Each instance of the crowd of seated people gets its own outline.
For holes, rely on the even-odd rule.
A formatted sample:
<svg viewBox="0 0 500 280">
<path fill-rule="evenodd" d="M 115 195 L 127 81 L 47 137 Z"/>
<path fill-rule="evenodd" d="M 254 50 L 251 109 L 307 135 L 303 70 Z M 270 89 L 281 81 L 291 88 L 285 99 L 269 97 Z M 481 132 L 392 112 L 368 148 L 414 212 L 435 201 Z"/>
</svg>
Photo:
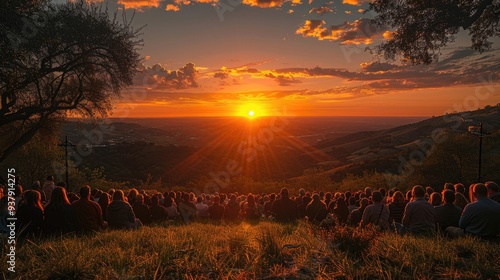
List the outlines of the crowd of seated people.
<svg viewBox="0 0 500 280">
<path fill-rule="evenodd" d="M 177 191 L 150 193 L 133 189 L 126 191 L 111 189 L 105 192 L 88 186 L 81 187 L 77 193 L 67 193 L 64 183 L 54 184 L 53 177 L 49 176 L 43 185 L 36 181 L 30 189 L 24 191 L 20 183 L 15 186 L 14 197 L 8 197 L 4 186 L 0 186 L 0 234 L 8 234 L 7 217 L 14 213 L 19 225 L 17 229 L 21 237 L 47 235 L 59 235 L 71 232 L 83 233 L 103 231 L 107 229 L 137 229 L 144 225 L 156 224 L 174 220 L 183 221 L 209 221 L 217 223 L 236 223 L 241 221 L 256 222 L 263 219 L 273 220 L 279 222 L 291 222 L 305 218 L 310 224 L 347 226 L 364 228 L 372 226 L 384 231 L 394 231 L 400 234 L 442 234 L 452 237 L 471 235 L 483 238 L 498 238 L 500 231 L 500 193 L 498 185 L 494 182 L 479 183 L 471 185 L 468 191 L 464 185 L 447 183 L 437 191 L 430 187 L 415 186 L 405 193 L 396 189 L 391 190 L 366 188 L 356 191 L 329 193 L 301 190 L 294 195 L 285 187 L 278 193 L 247 194 L 229 193 L 199 194 Z M 15 202 L 14 211 L 10 212 L 8 200 Z"/>
</svg>

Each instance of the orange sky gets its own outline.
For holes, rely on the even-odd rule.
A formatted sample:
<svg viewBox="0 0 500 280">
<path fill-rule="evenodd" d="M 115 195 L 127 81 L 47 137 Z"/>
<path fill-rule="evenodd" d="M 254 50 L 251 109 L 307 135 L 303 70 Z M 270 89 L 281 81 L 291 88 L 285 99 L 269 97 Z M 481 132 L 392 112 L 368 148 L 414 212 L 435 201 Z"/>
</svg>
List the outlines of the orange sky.
<svg viewBox="0 0 500 280">
<path fill-rule="evenodd" d="M 500 70 L 500 51 L 494 48 L 481 54 L 470 49 L 471 42 L 467 32 L 460 32 L 455 41 L 442 50 L 440 60 L 429 65 L 404 65 L 396 61 L 384 61 L 365 50 L 374 47 L 390 37 L 390 28 L 373 26 L 369 19 L 374 17 L 373 12 L 364 13 L 368 6 L 368 1 L 362 0 L 327 1 L 311 0 L 247 0 L 243 1 L 177 0 L 166 2 L 155 0 L 120 0 L 108 2 L 110 12 L 115 7 L 126 10 L 130 17 L 135 10 L 134 27 L 146 26 L 143 30 L 144 47 L 140 51 L 144 58 L 133 85 L 124 91 L 122 100 L 117 103 L 112 117 L 245 116 L 252 109 L 257 116 L 273 115 L 285 111 L 290 115 L 309 116 L 368 116 L 424 116 L 441 115 L 447 112 L 469 110 L 500 103 L 498 74 Z M 494 47 L 499 47 L 500 39 L 493 38 Z"/>
</svg>

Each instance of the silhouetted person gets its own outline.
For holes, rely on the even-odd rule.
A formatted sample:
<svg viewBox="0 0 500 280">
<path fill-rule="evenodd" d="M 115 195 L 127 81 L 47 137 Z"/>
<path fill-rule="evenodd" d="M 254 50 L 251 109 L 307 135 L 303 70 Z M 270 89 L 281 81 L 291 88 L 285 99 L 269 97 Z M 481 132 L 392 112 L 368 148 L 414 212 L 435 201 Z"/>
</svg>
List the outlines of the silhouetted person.
<svg viewBox="0 0 500 280">
<path fill-rule="evenodd" d="M 162 222 L 168 220 L 168 215 L 167 211 L 164 206 L 159 205 L 159 199 L 157 195 L 154 195 L 151 200 L 152 201 L 152 205 L 149 210 L 151 214 L 152 220 L 153 223 L 157 223 Z"/>
<path fill-rule="evenodd" d="M 444 204 L 439 206 L 435 206 L 436 215 L 438 228 L 443 234 L 445 232 L 446 228 L 450 226 L 457 227 L 459 226 L 459 220 L 461 216 L 462 210 L 458 207 L 454 205 L 455 197 L 455 193 L 450 190 L 445 190 L 443 193 L 444 200 Z"/>
<path fill-rule="evenodd" d="M 220 222 L 222 219 L 224 215 L 224 206 L 220 205 L 220 198 L 217 194 L 213 199 L 213 203 L 210 207 L 209 205 L 209 216 L 211 220 L 218 221 Z"/>
<path fill-rule="evenodd" d="M 141 193 L 136 196 L 136 201 L 132 207 L 136 216 L 144 225 L 148 225 L 151 224 L 152 220 L 150 211 L 148 206 L 144 204 L 144 197 Z"/>
<path fill-rule="evenodd" d="M 436 218 L 435 209 L 429 202 L 425 200 L 425 191 L 423 187 L 419 185 L 413 187 L 412 191 L 413 201 L 407 204 L 405 210 L 402 222 L 404 227 L 407 232 L 415 234 L 428 233 L 435 231 Z"/>
<path fill-rule="evenodd" d="M 282 188 L 280 194 L 281 198 L 277 200 L 273 203 L 273 211 L 276 216 L 276 221 L 281 222 L 291 222 L 296 220 L 298 216 L 298 212 L 297 205 L 293 200 L 289 199 L 289 193 L 287 188 Z"/>
<path fill-rule="evenodd" d="M 140 220 L 136 218 L 135 214 L 132 207 L 129 203 L 125 201 L 125 197 L 123 191 L 117 190 L 113 195 L 113 201 L 108 205 L 107 209 L 108 227 L 116 229 L 134 229 L 138 228 L 143 225 Z"/>
<path fill-rule="evenodd" d="M 239 210 L 240 212 L 240 207 L 237 201 L 235 200 L 237 199 L 236 195 L 232 194 L 228 202 L 225 207 L 224 214 L 224 220 L 228 221 L 229 222 L 234 222 L 238 220 Z"/>
<path fill-rule="evenodd" d="M 361 227 L 365 228 L 368 224 L 379 226 L 383 230 L 387 230 L 389 227 L 389 210 L 387 206 L 383 202 L 382 204 L 383 197 L 380 191 L 374 191 L 372 194 L 372 198 L 373 204 L 367 206 L 363 213 L 361 223 Z"/>
<path fill-rule="evenodd" d="M 67 197 L 66 190 L 61 187 L 56 187 L 52 192 L 51 197 L 48 203 L 45 208 L 44 212 L 45 216 L 44 225 L 44 229 L 47 234 L 60 234 L 69 232 L 75 229 L 73 225 L 75 218 L 74 210 Z"/>
<path fill-rule="evenodd" d="M 335 201 L 335 205 L 333 209 L 333 213 L 334 213 L 337 219 L 338 224 L 340 225 L 344 225 L 347 221 L 349 214 L 349 210 L 344 198 L 340 197 Z"/>
<path fill-rule="evenodd" d="M 320 197 L 317 193 L 312 196 L 312 201 L 307 205 L 306 210 L 306 215 L 311 222 L 316 223 L 320 223 L 327 217 L 328 213 L 326 204 L 322 201 L 321 202 Z"/>
<path fill-rule="evenodd" d="M 75 226 L 77 230 L 82 232 L 97 231 L 102 231 L 106 226 L 104 222 L 101 208 L 98 203 L 90 200 L 90 186 L 85 186 L 80 189 L 80 198 L 72 204 L 74 208 L 75 214 Z"/>
<path fill-rule="evenodd" d="M 392 197 L 392 202 L 388 205 L 390 214 L 389 217 L 389 222 L 391 223 L 395 222 L 396 223 L 402 223 L 402 220 L 404 213 L 405 208 L 407 203 L 402 192 L 400 191 L 395 191 Z"/>
<path fill-rule="evenodd" d="M 34 190 L 29 190 L 24 193 L 23 198 L 23 203 L 21 203 L 16 213 L 16 216 L 19 226 L 15 228 L 19 231 L 19 236 L 23 237 L 30 236 L 39 236 L 43 225 L 44 214 L 43 213 L 43 207 L 41 203 L 41 196 L 39 192 Z"/>
</svg>

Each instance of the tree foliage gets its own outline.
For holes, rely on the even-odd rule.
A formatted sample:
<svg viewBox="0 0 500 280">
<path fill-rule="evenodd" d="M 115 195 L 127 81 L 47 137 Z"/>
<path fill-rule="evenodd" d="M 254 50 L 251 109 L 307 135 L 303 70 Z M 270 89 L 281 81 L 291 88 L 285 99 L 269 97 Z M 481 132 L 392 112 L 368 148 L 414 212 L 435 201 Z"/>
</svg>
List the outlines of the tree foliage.
<svg viewBox="0 0 500 280">
<path fill-rule="evenodd" d="M 134 30 L 124 15 L 123 21 L 117 20 L 117 13 L 112 19 L 103 7 L 81 1 L 56 5 L 36 0 L 0 0 L 2 8 L 0 16 L 0 132 L 2 136 L 0 143 L 0 161 L 30 140 L 36 133 L 54 118 L 65 118 L 68 114 L 91 117 L 105 117 L 111 109 L 114 98 L 118 97 L 122 88 L 131 84 L 137 66 L 140 61 L 138 50 L 142 43 L 138 38 L 138 30 Z"/>
<path fill-rule="evenodd" d="M 458 32 L 462 29 L 468 31 L 472 42 L 471 48 L 482 52 L 491 48 L 492 43 L 489 39 L 500 35 L 499 19 L 500 15 L 500 0 L 405 0 L 401 1 L 385 0 L 375 0 L 370 5 L 370 9 L 378 13 L 374 21 L 381 26 L 388 26 L 394 29 L 391 39 L 377 47 L 377 51 L 387 59 L 394 60 L 400 56 L 404 62 L 410 62 L 414 64 L 428 64 L 438 59 L 441 48 L 454 41 Z"/>
</svg>

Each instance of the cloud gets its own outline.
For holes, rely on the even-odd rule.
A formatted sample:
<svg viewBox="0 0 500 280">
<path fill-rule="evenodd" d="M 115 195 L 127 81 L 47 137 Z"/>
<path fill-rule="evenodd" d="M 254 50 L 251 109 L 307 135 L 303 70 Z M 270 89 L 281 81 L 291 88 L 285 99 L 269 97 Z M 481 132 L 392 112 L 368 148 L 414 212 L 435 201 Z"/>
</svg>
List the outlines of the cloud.
<svg viewBox="0 0 500 280">
<path fill-rule="evenodd" d="M 280 7 L 287 1 L 285 0 L 243 0 L 243 4 L 251 6 L 255 6 L 263 8 L 265 8 Z"/>
<path fill-rule="evenodd" d="M 188 63 L 177 70 L 168 70 L 160 64 L 156 64 L 151 67 L 141 67 L 134 78 L 134 85 L 142 85 L 152 87 L 157 87 L 170 90 L 179 89 L 194 88 L 198 87 L 198 83 L 196 82 L 196 78 L 198 71 L 194 63 Z"/>
<path fill-rule="evenodd" d="M 318 8 L 313 8 L 309 11 L 310 15 L 312 13 L 314 13 L 322 15 L 326 13 L 334 13 L 334 10 L 327 6 L 322 6 Z"/>
<path fill-rule="evenodd" d="M 173 4 L 167 4 L 166 7 L 166 11 L 179 11 L 180 9 L 179 7 Z"/>
<path fill-rule="evenodd" d="M 376 38 L 381 36 L 388 28 L 383 27 L 379 27 L 373 24 L 371 19 L 363 18 L 351 22 L 347 22 L 339 25 L 333 25 L 328 29 L 324 20 L 306 20 L 303 26 L 296 30 L 296 34 L 300 34 L 305 37 L 314 37 L 320 40 L 326 40 L 337 41 L 342 44 L 351 45 L 356 45 L 363 44 L 367 45 L 372 43 Z"/>
<path fill-rule="evenodd" d="M 398 68 L 399 66 L 394 64 L 375 62 L 371 62 L 369 63 L 361 63 L 360 65 L 361 69 L 365 72 L 376 72 L 393 70 Z"/>
<path fill-rule="evenodd" d="M 369 0 L 343 0 L 343 2 L 341 3 L 345 4 L 359 6 L 366 2 L 369 2 Z"/>
<path fill-rule="evenodd" d="M 301 83 L 301 81 L 295 79 L 293 76 L 289 75 L 276 75 L 272 73 L 264 74 L 266 75 L 264 76 L 275 80 L 281 86 L 289 86 L 292 84 Z"/>
<path fill-rule="evenodd" d="M 347 10 L 346 9 L 345 14 L 349 15 L 353 13 L 351 12 L 353 11 Z"/>
<path fill-rule="evenodd" d="M 296 30 L 296 34 L 301 34 L 305 37 L 315 37 L 319 39 L 319 40 L 323 40 L 323 38 L 327 36 L 326 32 L 327 30 L 328 29 L 322 26 L 326 23 L 322 20 L 306 20 L 303 26 Z"/>
<path fill-rule="evenodd" d="M 117 3 L 122 6 L 126 9 L 135 9 L 139 11 L 143 11 L 144 8 L 156 8 L 160 6 L 161 1 L 159 0 L 118 0 Z M 103 0 L 88 0 L 89 2 L 93 2 L 98 3 L 105 1 Z"/>
<path fill-rule="evenodd" d="M 295 13 L 294 12 L 294 10 L 290 9 L 286 12 L 289 14 Z"/>
</svg>

